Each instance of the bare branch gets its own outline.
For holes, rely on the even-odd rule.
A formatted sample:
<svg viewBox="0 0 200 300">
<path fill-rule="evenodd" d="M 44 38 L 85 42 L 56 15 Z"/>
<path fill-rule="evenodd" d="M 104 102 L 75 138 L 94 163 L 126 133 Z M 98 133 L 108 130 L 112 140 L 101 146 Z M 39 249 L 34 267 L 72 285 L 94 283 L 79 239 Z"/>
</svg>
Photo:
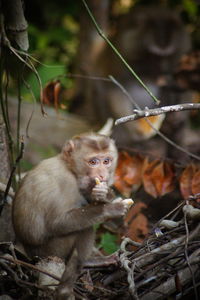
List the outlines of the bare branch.
<svg viewBox="0 0 200 300">
<path fill-rule="evenodd" d="M 156 288 L 150 292 L 146 294 L 142 297 L 139 299 L 144 300 L 149 300 L 164 299 L 163 294 L 166 298 L 167 295 L 171 295 L 172 293 L 176 291 L 177 287 L 176 286 L 175 280 L 175 276 L 173 276 L 164 282 Z M 176 276 L 178 277 L 181 284 L 183 287 L 187 283 L 191 281 L 191 273 L 189 268 L 187 266 L 186 268 L 179 271 Z M 199 249 L 191 255 L 189 259 L 190 264 L 192 264 L 194 258 L 195 259 L 199 254 Z M 192 267 L 193 272 L 194 272 L 198 270 L 198 265 L 196 265 Z"/>
<path fill-rule="evenodd" d="M 186 104 L 182 104 L 167 106 L 165 106 L 153 109 L 148 109 L 147 107 L 143 110 L 135 109 L 133 110 L 134 114 L 120 118 L 115 121 L 115 125 L 117 125 L 142 118 L 147 117 L 154 116 L 166 113 L 173 112 L 177 112 L 187 110 L 196 110 L 196 109 L 200 110 L 200 104 L 194 103 L 184 103 Z"/>
</svg>

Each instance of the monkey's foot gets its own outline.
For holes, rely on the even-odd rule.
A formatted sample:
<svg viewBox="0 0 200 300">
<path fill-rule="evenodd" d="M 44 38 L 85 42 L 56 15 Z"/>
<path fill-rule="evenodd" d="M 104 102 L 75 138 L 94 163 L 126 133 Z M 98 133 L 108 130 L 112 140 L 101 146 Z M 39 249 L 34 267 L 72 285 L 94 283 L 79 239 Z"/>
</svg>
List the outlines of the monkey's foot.
<svg viewBox="0 0 200 300">
<path fill-rule="evenodd" d="M 56 294 L 55 300 L 75 300 L 75 297 L 73 293 L 73 289 L 72 289 L 62 285 L 58 287 Z"/>
</svg>

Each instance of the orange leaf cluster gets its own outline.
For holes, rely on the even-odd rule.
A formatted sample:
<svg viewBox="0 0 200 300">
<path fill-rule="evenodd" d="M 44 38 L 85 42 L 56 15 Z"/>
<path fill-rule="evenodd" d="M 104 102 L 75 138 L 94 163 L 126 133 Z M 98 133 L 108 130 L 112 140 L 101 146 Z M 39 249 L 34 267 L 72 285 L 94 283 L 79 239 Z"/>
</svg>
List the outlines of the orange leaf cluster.
<svg viewBox="0 0 200 300">
<path fill-rule="evenodd" d="M 140 155 L 130 156 L 127 152 L 123 151 L 119 153 L 119 155 L 118 164 L 115 175 L 115 180 L 114 185 L 119 192 L 126 197 L 130 196 L 131 192 L 138 189 L 142 182 L 142 170 L 143 160 L 144 159 L 139 156 Z"/>
<path fill-rule="evenodd" d="M 179 180 L 180 188 L 181 193 L 184 198 L 185 199 L 189 199 L 187 198 L 191 195 L 194 195 L 200 193 L 200 166 L 198 165 L 191 164 L 187 166 L 182 173 Z M 196 200 L 198 201 L 196 202 L 200 202 L 200 198 Z"/>
<path fill-rule="evenodd" d="M 119 192 L 124 196 L 129 197 L 133 191 L 138 189 L 142 183 L 146 192 L 155 198 L 160 197 L 174 190 L 175 186 L 174 181 L 174 177 L 175 177 L 173 165 L 163 161 L 157 160 L 149 161 L 148 157 L 144 159 L 139 155 L 131 156 L 127 152 L 123 151 L 119 153 L 119 159 L 118 164 L 115 175 L 115 181 L 114 185 Z"/>
</svg>

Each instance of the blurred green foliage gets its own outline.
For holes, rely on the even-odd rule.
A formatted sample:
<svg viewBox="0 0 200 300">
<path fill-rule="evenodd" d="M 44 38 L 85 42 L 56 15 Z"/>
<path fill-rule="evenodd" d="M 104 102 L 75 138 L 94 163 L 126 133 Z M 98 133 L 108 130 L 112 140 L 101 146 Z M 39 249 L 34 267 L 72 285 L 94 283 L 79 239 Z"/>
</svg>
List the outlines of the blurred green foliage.
<svg viewBox="0 0 200 300">
<path fill-rule="evenodd" d="M 72 80 L 66 77 L 67 72 L 72 68 L 77 50 L 78 44 L 78 39 L 79 25 L 78 18 L 80 7 L 80 2 L 77 3 L 72 1 L 36 1 L 38 0 L 32 2 L 27 0 L 25 3 L 25 14 L 28 24 L 28 33 L 30 46 L 29 48 L 29 52 L 34 58 L 33 62 L 41 79 L 43 88 L 49 81 L 61 76 L 61 81 L 65 88 L 70 88 L 72 85 Z M 31 89 L 36 99 L 38 100 L 40 93 L 39 83 L 35 75 L 30 70 L 26 70 L 25 81 Z M 25 85 L 22 88 L 22 94 L 24 99 L 33 101 L 29 88 L 28 90 Z"/>
<path fill-rule="evenodd" d="M 106 254 L 111 254 L 118 250 L 119 249 L 119 245 L 117 243 L 117 236 L 108 232 L 101 234 L 101 239 L 99 244 L 98 247 L 103 249 Z"/>
<path fill-rule="evenodd" d="M 106 254 L 111 254 L 118 250 L 119 248 L 119 243 L 118 238 L 116 235 L 112 234 L 106 230 L 101 225 L 101 223 L 98 223 L 94 225 L 93 228 L 96 233 L 96 237 L 97 247 L 102 250 Z"/>
</svg>

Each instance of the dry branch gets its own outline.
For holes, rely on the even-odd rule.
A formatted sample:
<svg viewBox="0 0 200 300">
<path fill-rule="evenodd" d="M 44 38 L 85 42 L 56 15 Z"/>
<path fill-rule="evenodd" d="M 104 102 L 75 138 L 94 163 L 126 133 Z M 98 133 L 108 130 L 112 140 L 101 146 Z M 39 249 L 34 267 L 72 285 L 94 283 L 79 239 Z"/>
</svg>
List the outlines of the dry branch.
<svg viewBox="0 0 200 300">
<path fill-rule="evenodd" d="M 162 284 L 157 288 L 146 294 L 144 296 L 139 299 L 142 300 L 156 300 L 163 299 L 163 294 L 165 297 L 169 296 L 177 290 L 176 281 L 175 277 L 178 277 L 179 283 L 181 286 L 185 286 L 187 283 L 191 282 L 191 273 L 189 267 L 186 267 L 170 278 Z M 200 252 L 200 250 L 198 249 L 190 256 L 189 261 L 191 265 L 193 262 L 199 254 Z M 199 266 L 197 264 L 192 266 L 192 271 L 195 272 L 198 270 Z"/>
<path fill-rule="evenodd" d="M 118 119 L 115 121 L 115 125 L 117 125 L 142 118 L 147 117 L 154 116 L 166 113 L 173 112 L 177 112 L 187 110 L 200 110 L 200 104 L 194 103 L 184 103 L 186 104 L 182 104 L 167 106 L 165 106 L 153 109 L 148 109 L 147 106 L 144 110 L 134 109 L 133 112 L 134 112 L 133 115 L 126 116 Z"/>
<path fill-rule="evenodd" d="M 90 273 L 91 280 L 93 287 L 92 292 L 87 289 L 82 287 L 82 293 L 90 299 L 96 298 L 107 299 L 105 293 L 97 288 L 101 284 L 102 289 L 105 285 L 108 293 L 109 288 L 112 292 L 116 292 L 121 299 L 166 299 L 166 297 L 179 297 L 193 291 L 192 297 L 197 300 L 198 296 L 197 283 L 200 278 L 199 266 L 200 262 L 200 224 L 195 223 L 195 219 L 189 219 L 184 223 L 184 215 L 181 220 L 177 220 L 179 226 L 172 229 L 166 228 L 160 225 L 162 234 L 158 237 L 155 229 L 142 245 L 125 237 L 118 252 L 120 264 L 117 269 L 107 275 L 106 271 L 106 267 L 100 270 L 95 267 L 87 269 Z M 80 280 L 77 284 L 81 284 L 81 277 Z M 132 250 L 132 246 L 137 250 Z"/>
</svg>

